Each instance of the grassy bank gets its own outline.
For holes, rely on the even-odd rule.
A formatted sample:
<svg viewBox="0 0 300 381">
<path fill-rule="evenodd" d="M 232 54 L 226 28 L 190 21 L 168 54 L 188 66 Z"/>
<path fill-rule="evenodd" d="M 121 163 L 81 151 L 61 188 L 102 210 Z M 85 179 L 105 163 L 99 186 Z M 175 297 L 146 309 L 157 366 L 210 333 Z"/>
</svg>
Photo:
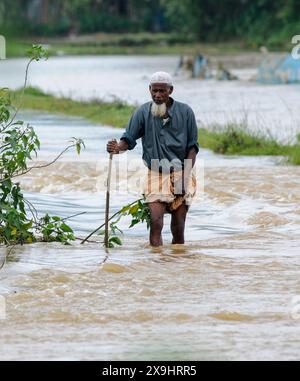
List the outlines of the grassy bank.
<svg viewBox="0 0 300 381">
<path fill-rule="evenodd" d="M 217 55 L 232 54 L 246 52 L 257 52 L 262 45 L 267 47 L 271 51 L 290 51 L 293 47 L 290 42 L 290 34 L 274 35 L 267 41 L 258 34 L 255 38 L 251 37 L 229 41 L 209 42 L 199 42 L 193 36 L 180 33 L 153 33 L 141 32 L 139 33 L 98 33 L 81 35 L 69 37 L 45 37 L 29 36 L 25 37 L 11 34 L 6 37 L 7 53 L 7 57 L 25 57 L 27 49 L 33 44 L 41 44 L 47 46 L 51 55 L 106 55 L 123 54 L 127 55 L 134 54 L 166 54 L 177 55 L 184 54 L 186 55 L 200 53 L 204 55 Z"/>
<path fill-rule="evenodd" d="M 300 133 L 298 136 L 298 144 L 292 144 L 286 145 L 280 144 L 270 137 L 266 137 L 261 133 L 255 133 L 250 131 L 246 123 L 232 123 L 225 126 L 211 126 L 199 129 L 199 143 L 202 148 L 206 148 L 220 154 L 229 155 L 246 155 L 257 156 L 262 155 L 281 156 L 285 157 L 290 164 L 300 165 Z M 60 98 L 44 93 L 40 90 L 35 88 L 27 88 L 23 97 L 22 107 L 26 109 L 40 110 L 55 113 L 62 113 L 67 115 L 83 117 L 93 122 L 104 124 L 116 127 L 125 127 L 135 107 L 118 100 L 110 103 L 95 99 L 90 101 L 77 101 L 67 98 Z M 20 91 L 12 92 L 13 103 L 18 105 L 18 100 L 20 95 Z"/>
<path fill-rule="evenodd" d="M 184 54 L 186 55 L 199 53 L 207 55 L 230 54 L 253 51 L 257 51 L 258 47 L 246 44 L 242 41 L 223 42 L 213 43 L 200 43 L 186 36 L 159 33 L 159 34 L 142 33 L 136 34 L 99 34 L 74 37 L 73 39 L 69 38 L 50 38 L 32 37 L 25 39 L 11 38 L 7 36 L 7 57 L 25 57 L 27 51 L 33 43 L 45 45 L 52 56 L 71 55 L 106 55 L 123 54 L 127 55 L 134 54 L 166 54 L 177 55 Z"/>
<path fill-rule="evenodd" d="M 286 157 L 289 164 L 300 165 L 300 133 L 297 138 L 299 144 L 280 144 L 273 138 L 264 136 L 262 133 L 256 133 L 249 130 L 248 126 L 242 123 L 232 123 L 224 126 L 210 126 L 209 130 L 204 128 L 199 129 L 199 142 L 203 148 L 207 148 L 218 154 L 233 155 L 258 156 L 281 156 Z"/>
<path fill-rule="evenodd" d="M 22 102 L 22 108 L 29 109 L 47 111 L 53 113 L 62 113 L 66 115 L 83 117 L 93 122 L 118 127 L 124 127 L 128 121 L 128 119 L 135 108 L 119 100 L 115 100 L 114 102 L 106 102 L 97 99 L 88 101 L 78 101 L 67 98 L 60 98 L 47 94 L 36 88 L 30 87 L 26 89 Z M 13 103 L 17 106 L 20 95 L 20 91 L 14 91 L 12 94 Z"/>
</svg>

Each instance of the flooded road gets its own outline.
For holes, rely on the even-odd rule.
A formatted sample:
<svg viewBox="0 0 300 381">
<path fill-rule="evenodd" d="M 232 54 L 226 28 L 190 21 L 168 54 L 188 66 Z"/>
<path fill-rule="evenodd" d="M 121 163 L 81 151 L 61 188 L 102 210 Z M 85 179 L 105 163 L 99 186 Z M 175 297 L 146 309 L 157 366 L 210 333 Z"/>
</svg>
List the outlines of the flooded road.
<svg viewBox="0 0 300 381">
<path fill-rule="evenodd" d="M 169 215 L 165 219 L 164 248 L 156 249 L 148 247 L 146 226 L 141 225 L 128 230 L 129 220 L 123 221 L 120 226 L 124 229 L 123 246 L 110 251 L 108 259 L 98 237 L 94 237 L 95 242 L 82 245 L 78 241 L 70 246 L 63 246 L 57 243 L 28 245 L 16 248 L 0 274 L 0 292 L 6 300 L 6 319 L 2 321 L 0 355 L 1 360 L 40 360 L 44 359 L 87 360 L 231 360 L 235 359 L 294 360 L 299 359 L 299 343 L 300 323 L 298 309 L 300 290 L 299 274 L 300 168 L 281 165 L 279 158 L 222 157 L 201 149 L 198 160 L 199 195 L 189 213 L 186 231 L 186 245 L 170 245 Z M 79 157 L 72 152 L 52 167 L 32 172 L 20 180 L 29 199 L 34 202 L 41 213 L 49 212 L 65 216 L 85 211 L 83 215 L 69 221 L 78 236 L 84 236 L 104 221 L 104 186 L 107 170 L 106 140 L 110 137 L 119 137 L 122 131 L 90 124 L 84 120 L 35 112 L 22 114 L 23 118 L 32 122 L 41 139 L 42 147 L 39 157 L 41 163 L 52 159 L 73 135 L 85 139 L 87 148 Z M 125 170 L 119 170 L 120 190 L 115 181 L 111 199 L 111 212 L 140 197 L 137 186 L 144 171 L 140 158 L 140 144 L 134 151 L 114 158 L 115 171 L 122 162 L 129 168 L 129 182 Z"/>
</svg>

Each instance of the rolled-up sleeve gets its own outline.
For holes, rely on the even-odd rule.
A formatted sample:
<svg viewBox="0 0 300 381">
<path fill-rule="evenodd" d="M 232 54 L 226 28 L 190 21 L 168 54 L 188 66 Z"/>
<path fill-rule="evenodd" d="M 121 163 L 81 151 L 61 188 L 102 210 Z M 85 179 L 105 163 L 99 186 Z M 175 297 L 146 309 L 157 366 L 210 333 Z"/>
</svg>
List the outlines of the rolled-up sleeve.
<svg viewBox="0 0 300 381">
<path fill-rule="evenodd" d="M 126 141 L 128 145 L 128 150 L 132 150 L 137 145 L 136 140 L 142 137 L 143 136 L 144 126 L 143 116 L 142 111 L 139 109 L 134 112 L 126 128 L 126 130 L 122 136 L 121 139 Z"/>
<path fill-rule="evenodd" d="M 198 134 L 198 130 L 195 115 L 192 109 L 189 109 L 188 112 L 187 131 L 187 153 L 193 146 L 198 154 L 199 151 Z"/>
</svg>

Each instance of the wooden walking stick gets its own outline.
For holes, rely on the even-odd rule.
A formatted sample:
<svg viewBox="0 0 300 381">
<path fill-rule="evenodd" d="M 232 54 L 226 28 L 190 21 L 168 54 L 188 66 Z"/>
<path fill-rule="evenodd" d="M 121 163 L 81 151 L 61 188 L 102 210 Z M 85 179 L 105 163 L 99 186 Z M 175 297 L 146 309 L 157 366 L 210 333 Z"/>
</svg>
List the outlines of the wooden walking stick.
<svg viewBox="0 0 300 381">
<path fill-rule="evenodd" d="M 105 214 L 105 230 L 104 243 L 106 248 L 110 247 L 109 246 L 109 241 L 108 243 L 109 237 L 108 231 L 109 217 L 109 209 L 110 195 L 111 175 L 112 165 L 113 153 L 110 153 L 109 158 L 109 163 L 107 181 L 106 199 Z"/>
</svg>

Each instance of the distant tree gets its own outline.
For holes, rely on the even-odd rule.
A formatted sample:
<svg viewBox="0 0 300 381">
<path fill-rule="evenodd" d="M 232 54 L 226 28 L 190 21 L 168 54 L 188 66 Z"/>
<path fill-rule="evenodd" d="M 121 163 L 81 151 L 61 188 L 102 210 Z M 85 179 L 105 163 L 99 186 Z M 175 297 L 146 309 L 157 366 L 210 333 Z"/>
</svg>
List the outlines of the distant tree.
<svg viewBox="0 0 300 381">
<path fill-rule="evenodd" d="M 256 38 L 262 42 L 271 38 L 273 34 L 279 33 L 284 29 L 287 34 L 296 31 L 294 27 L 295 23 L 300 27 L 299 17 L 300 11 L 300 0 L 223 0 L 219 2 L 207 0 L 162 0 L 166 15 L 169 30 L 175 30 L 181 33 L 192 33 L 201 40 L 218 40 L 222 41 L 231 38 L 237 38 L 241 39 L 249 37 Z"/>
<path fill-rule="evenodd" d="M 294 34 L 299 33 L 300 0 L 223 0 L 218 2 L 210 0 L 50 0 L 0 0 L 0 26 L 10 26 L 12 31 L 18 34 L 21 29 L 23 35 L 26 31 L 36 34 L 47 34 L 45 35 L 76 33 L 107 32 L 124 32 L 159 31 L 174 32 L 183 36 L 192 35 L 202 41 L 222 41 L 230 39 L 245 39 L 253 41 L 258 44 L 274 40 L 280 35 L 282 40 L 289 39 Z"/>
<path fill-rule="evenodd" d="M 128 14 L 128 0 L 118 0 L 118 10 L 120 15 L 127 16 Z"/>
</svg>

